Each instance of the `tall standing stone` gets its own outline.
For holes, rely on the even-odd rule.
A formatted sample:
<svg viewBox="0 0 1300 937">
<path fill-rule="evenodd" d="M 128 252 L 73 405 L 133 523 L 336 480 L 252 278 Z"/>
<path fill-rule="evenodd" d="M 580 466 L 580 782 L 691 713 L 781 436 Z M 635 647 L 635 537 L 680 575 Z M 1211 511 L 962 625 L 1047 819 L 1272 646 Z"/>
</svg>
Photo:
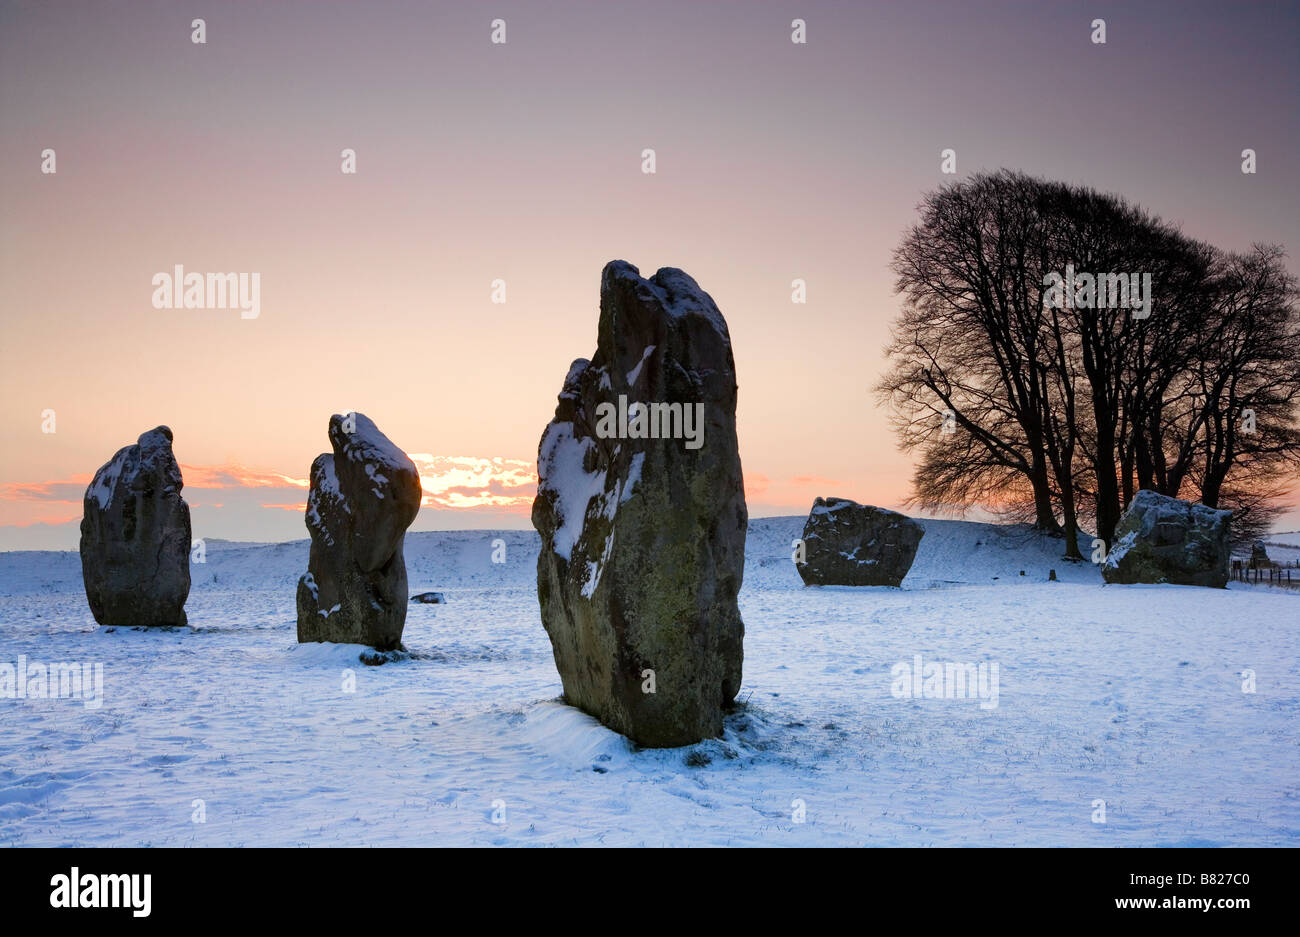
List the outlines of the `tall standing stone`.
<svg viewBox="0 0 1300 937">
<path fill-rule="evenodd" d="M 736 600 L 742 582 L 747 516 L 735 428 L 737 386 L 728 326 L 711 298 L 684 272 L 666 267 L 647 280 L 632 265 L 615 260 L 602 272 L 597 350 L 591 360 L 575 360 L 566 376 L 554 417 L 541 438 L 538 461 L 539 486 L 531 517 L 543 540 L 538 563 L 539 603 L 567 700 L 644 747 L 680 746 L 721 734 L 724 712 L 740 690 L 744 631 Z"/>
<path fill-rule="evenodd" d="M 331 416 L 328 433 L 334 454 L 322 454 L 312 463 L 305 521 L 311 536 L 308 572 L 298 581 L 297 600 L 299 642 L 363 643 L 382 651 L 400 648 L 407 607 L 407 576 L 403 551 L 405 532 L 418 514 L 422 492 L 415 464 L 362 413 Z"/>
<path fill-rule="evenodd" d="M 184 608 L 191 585 L 189 562 L 191 535 L 189 508 L 181 496 L 183 477 L 172 450 L 173 433 L 167 426 L 160 426 L 141 435 L 136 444 L 122 448 L 96 472 L 84 496 L 80 544 L 83 578 L 87 599 L 95 620 L 101 625 L 132 626 L 180 626 L 188 624 Z"/>
</svg>

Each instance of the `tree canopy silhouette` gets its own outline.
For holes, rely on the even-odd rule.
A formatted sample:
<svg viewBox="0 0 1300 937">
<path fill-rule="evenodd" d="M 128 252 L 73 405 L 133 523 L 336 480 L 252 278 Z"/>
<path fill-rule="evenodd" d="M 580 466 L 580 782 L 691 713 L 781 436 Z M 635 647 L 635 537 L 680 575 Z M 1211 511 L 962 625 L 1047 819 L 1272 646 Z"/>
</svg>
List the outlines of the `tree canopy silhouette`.
<svg viewBox="0 0 1300 937">
<path fill-rule="evenodd" d="M 892 366 L 875 390 L 892 407 L 902 448 L 918 452 L 911 502 L 929 510 L 1019 506 L 1039 529 L 1064 535 L 1067 557 L 1079 558 L 1077 531 L 1087 522 L 1108 546 L 1123 510 L 1140 487 L 1234 510 L 1234 539 L 1246 540 L 1267 529 L 1286 484 L 1300 465 L 1300 321 L 1296 284 L 1279 246 L 1257 245 L 1242 255 L 1195 240 L 1119 196 L 1003 170 L 943 186 L 921 200 L 919 221 L 906 232 L 891 262 L 902 303 L 888 350 Z"/>
</svg>

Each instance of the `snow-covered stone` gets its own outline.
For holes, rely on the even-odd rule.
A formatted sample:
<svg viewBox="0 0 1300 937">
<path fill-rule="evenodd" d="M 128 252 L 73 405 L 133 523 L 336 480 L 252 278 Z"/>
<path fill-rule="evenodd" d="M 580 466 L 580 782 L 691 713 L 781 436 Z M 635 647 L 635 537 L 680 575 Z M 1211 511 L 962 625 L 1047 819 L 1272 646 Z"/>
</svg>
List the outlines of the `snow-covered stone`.
<svg viewBox="0 0 1300 937">
<path fill-rule="evenodd" d="M 101 625 L 136 626 L 174 626 L 187 624 L 184 606 L 190 590 L 191 527 L 188 507 L 181 496 L 183 477 L 172 451 L 173 434 L 167 426 L 160 426 L 141 435 L 136 444 L 122 448 L 97 471 L 85 493 L 81 527 L 80 554 L 86 596 L 94 618 Z"/>
<path fill-rule="evenodd" d="M 1116 528 L 1114 542 L 1108 552 L 1102 571 L 1107 583 L 1166 583 L 1224 588 L 1229 578 L 1231 511 L 1216 509 L 1163 495 L 1145 488 L 1136 493 Z"/>
<path fill-rule="evenodd" d="M 727 324 L 710 297 L 683 271 L 663 268 L 647 280 L 632 265 L 616 260 L 603 269 L 597 350 L 591 360 L 577 359 L 567 373 L 555 413 L 539 444 L 539 486 L 531 517 L 543 540 L 538 562 L 538 598 L 567 700 L 645 747 L 681 746 L 722 734 L 724 712 L 740 688 L 744 630 L 736 601 L 742 580 L 747 517 L 735 429 L 737 384 Z M 698 439 L 669 434 L 641 435 L 630 425 L 612 437 L 600 429 L 600 411 L 608 412 L 621 395 L 641 406 L 676 405 L 679 413 L 703 413 Z"/>
<path fill-rule="evenodd" d="M 795 561 L 800 576 L 807 585 L 899 586 L 913 564 L 924 530 L 921 524 L 903 514 L 874 506 L 862 505 L 847 499 L 817 497 L 803 529 L 804 562 Z"/>
<path fill-rule="evenodd" d="M 332 415 L 328 431 L 334 454 L 322 454 L 312 463 L 305 521 L 312 539 L 307 573 L 299 581 L 297 600 L 299 642 L 322 641 L 368 645 L 382 651 L 400 648 L 407 607 L 407 576 L 403 550 L 405 533 L 418 512 L 422 494 L 417 468 L 364 414 Z"/>
</svg>

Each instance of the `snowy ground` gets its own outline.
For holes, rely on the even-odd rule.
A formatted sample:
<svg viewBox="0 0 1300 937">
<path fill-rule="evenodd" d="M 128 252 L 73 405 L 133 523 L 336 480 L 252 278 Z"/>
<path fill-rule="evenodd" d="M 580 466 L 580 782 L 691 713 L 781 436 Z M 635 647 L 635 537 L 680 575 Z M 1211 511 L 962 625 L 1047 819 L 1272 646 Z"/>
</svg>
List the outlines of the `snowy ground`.
<svg viewBox="0 0 1300 937">
<path fill-rule="evenodd" d="M 1268 589 L 1103 586 L 1095 567 L 1064 564 L 1059 543 L 982 525 L 931 521 L 904 589 L 803 588 L 788 558 L 802 518 L 754 521 L 741 606 L 746 626 L 743 708 L 728 719 L 726 738 L 682 749 L 641 751 L 564 704 L 533 589 L 537 539 L 530 531 L 411 534 L 406 542 L 411 591 L 445 591 L 448 605 L 411 605 L 405 640 L 412 658 L 377 666 L 361 665 L 356 647 L 295 644 L 294 585 L 306 565 L 307 544 L 209 545 L 188 605 L 192 631 L 97 630 L 85 604 L 75 553 L 0 553 L 0 665 L 17 661 L 103 663 L 104 701 L 96 710 L 77 700 L 0 699 L 0 844 L 13 845 L 1298 845 L 1300 840 L 1300 594 Z M 920 654 L 927 661 L 999 664 L 997 708 L 981 708 L 979 699 L 895 699 L 891 668 Z M 507 564 L 490 563 L 495 537 L 507 541 Z M 1257 693 L 1241 691 L 1246 669 L 1256 672 Z M 1093 823 L 1095 800 L 1105 800 L 1106 823 Z"/>
</svg>

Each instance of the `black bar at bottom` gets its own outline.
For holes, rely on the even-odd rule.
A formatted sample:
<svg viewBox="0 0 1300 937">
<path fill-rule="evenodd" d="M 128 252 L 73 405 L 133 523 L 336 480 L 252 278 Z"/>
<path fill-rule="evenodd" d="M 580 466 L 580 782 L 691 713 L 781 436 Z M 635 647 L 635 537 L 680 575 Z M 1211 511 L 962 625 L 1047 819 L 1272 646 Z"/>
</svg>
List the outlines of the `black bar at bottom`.
<svg viewBox="0 0 1300 937">
<path fill-rule="evenodd" d="M 900 913 L 924 928 L 927 921 L 946 930 L 960 921 L 1013 922 L 1020 913 L 1055 915 L 1043 921 L 1169 917 L 1182 923 L 1195 916 L 1228 927 L 1245 915 L 1286 912 L 1291 900 L 1280 897 L 1295 856 L 1290 850 L 733 850 L 623 851 L 615 857 L 602 850 L 571 851 L 561 856 L 550 850 L 14 850 L 0 854 L 0 905 L 13 922 L 37 917 L 73 925 L 112 919 L 128 926 L 197 921 L 208 926 L 292 919 L 296 928 L 313 922 L 336 927 L 351 919 L 374 927 L 391 909 L 426 910 L 433 921 L 452 910 L 470 926 L 477 919 L 494 923 L 516 915 L 539 925 L 572 915 L 594 929 L 681 925 L 708 909 L 741 919 L 786 910 L 803 918 L 848 912 L 862 924 Z"/>
</svg>

